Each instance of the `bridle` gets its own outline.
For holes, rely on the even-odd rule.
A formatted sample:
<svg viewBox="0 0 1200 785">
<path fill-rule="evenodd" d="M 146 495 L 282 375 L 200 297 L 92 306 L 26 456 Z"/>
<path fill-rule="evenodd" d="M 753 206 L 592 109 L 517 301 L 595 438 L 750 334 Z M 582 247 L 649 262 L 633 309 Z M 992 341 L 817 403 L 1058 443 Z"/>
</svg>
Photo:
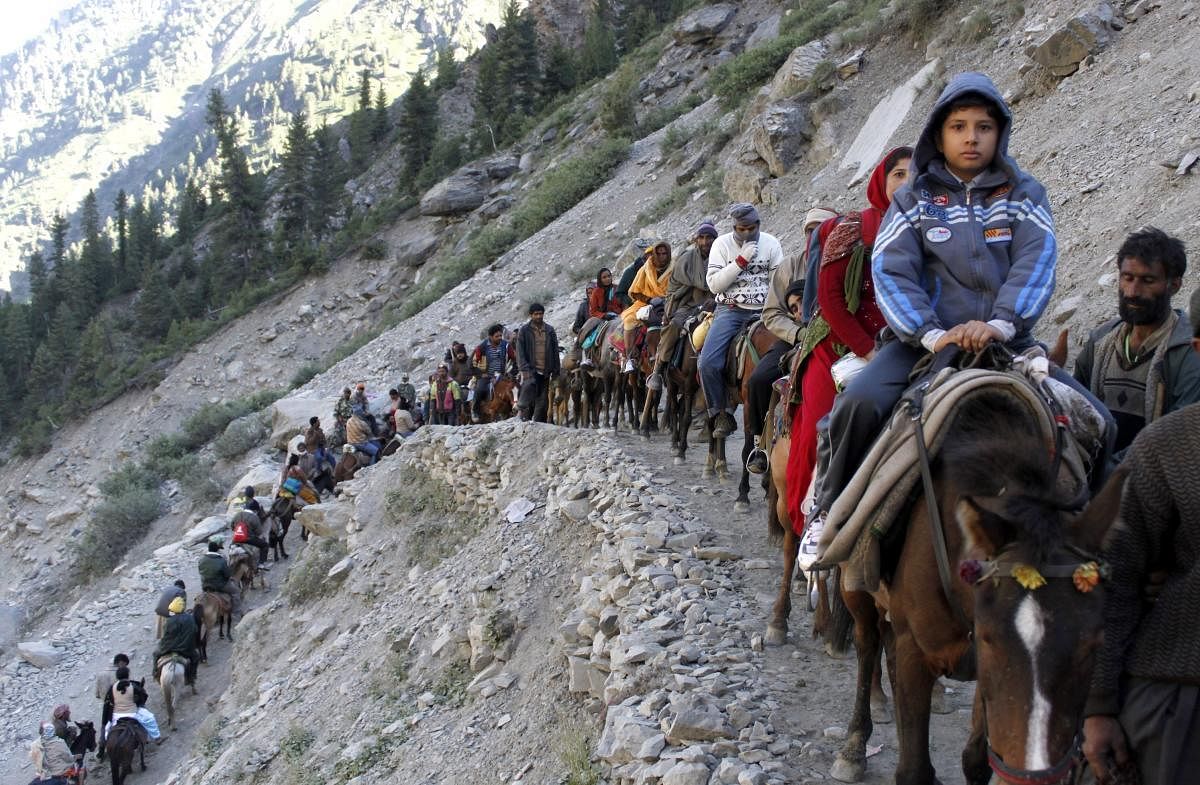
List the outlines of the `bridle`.
<svg viewBox="0 0 1200 785">
<path fill-rule="evenodd" d="M 1032 569 L 1036 575 L 1043 579 L 1070 579 L 1076 582 L 1076 588 L 1083 592 L 1078 583 L 1079 570 L 1093 566 L 1098 576 L 1107 574 L 1107 568 L 1097 557 L 1074 545 L 1065 544 L 1062 549 L 1081 561 L 1073 563 L 1048 564 L 1031 567 L 1010 558 L 1011 545 L 1006 547 L 992 560 L 977 562 L 978 570 L 968 582 L 977 585 L 985 581 L 1006 578 L 1016 580 L 1024 586 L 1030 575 L 1026 570 Z M 990 739 L 986 740 L 988 764 L 998 778 L 1009 785 L 1056 785 L 1069 779 L 1075 768 L 1082 761 L 1081 744 L 1081 730 L 1078 726 L 1066 753 L 1051 767 L 1034 770 L 1021 769 L 1007 765 L 991 746 Z M 985 717 L 984 725 L 986 730 L 986 699 L 981 698 Z M 960 568 L 960 575 L 966 578 L 966 571 Z"/>
</svg>

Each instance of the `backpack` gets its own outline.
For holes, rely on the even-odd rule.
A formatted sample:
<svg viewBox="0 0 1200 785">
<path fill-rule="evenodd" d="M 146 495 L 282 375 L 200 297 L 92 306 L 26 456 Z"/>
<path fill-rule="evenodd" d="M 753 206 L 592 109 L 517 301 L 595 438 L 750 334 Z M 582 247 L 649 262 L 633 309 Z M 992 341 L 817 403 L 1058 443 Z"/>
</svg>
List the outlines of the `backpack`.
<svg viewBox="0 0 1200 785">
<path fill-rule="evenodd" d="M 248 526 L 244 521 L 238 521 L 234 526 L 232 539 L 234 543 L 244 543 L 248 542 L 250 538 L 250 534 Z"/>
<path fill-rule="evenodd" d="M 578 305 L 574 321 L 571 328 L 572 333 L 578 333 L 590 317 L 590 307 L 589 302 L 586 298 Z"/>
</svg>

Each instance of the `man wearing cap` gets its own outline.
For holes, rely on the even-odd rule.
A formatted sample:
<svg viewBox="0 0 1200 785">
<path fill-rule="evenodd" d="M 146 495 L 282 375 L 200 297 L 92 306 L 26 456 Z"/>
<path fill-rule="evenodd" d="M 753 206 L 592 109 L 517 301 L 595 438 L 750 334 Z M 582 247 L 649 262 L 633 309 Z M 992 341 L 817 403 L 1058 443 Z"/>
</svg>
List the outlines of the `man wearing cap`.
<svg viewBox="0 0 1200 785">
<path fill-rule="evenodd" d="M 780 377 L 787 375 L 788 370 L 779 366 L 783 358 L 799 340 L 803 325 L 800 315 L 805 290 L 804 281 L 815 230 L 826 220 L 837 216 L 837 212 L 816 206 L 806 213 L 804 223 L 805 242 L 801 254 L 788 257 L 772 274 L 766 302 L 762 311 L 762 322 L 777 340 L 770 350 L 762 356 L 749 381 L 749 400 L 745 402 L 747 419 L 756 442 L 755 447 L 747 461 L 747 470 L 761 475 L 768 467 L 767 445 L 761 443 L 768 411 L 773 383 Z"/>
<path fill-rule="evenodd" d="M 410 381 L 410 375 L 404 372 L 401 376 L 401 381 L 395 388 L 399 394 L 401 399 L 407 402 L 409 407 L 414 407 L 417 401 L 415 386 Z"/>
<path fill-rule="evenodd" d="M 232 573 L 227 561 L 221 552 L 224 540 L 219 536 L 215 536 L 208 541 L 208 551 L 202 556 L 198 566 L 202 591 L 228 595 L 231 603 L 231 619 L 241 613 L 241 589 L 232 579 Z"/>
<path fill-rule="evenodd" d="M 163 658 L 171 654 L 177 654 L 189 660 L 185 671 L 187 684 L 191 685 L 194 680 L 199 661 L 198 642 L 198 631 L 193 614 L 184 612 L 186 607 L 183 598 L 177 597 L 169 606 L 169 616 L 164 626 L 163 634 L 153 654 L 154 670 L 154 680 L 158 680 Z"/>
<path fill-rule="evenodd" d="M 647 388 L 653 391 L 661 390 L 663 385 L 661 369 L 671 361 L 679 337 L 686 322 L 697 314 L 711 296 L 706 279 L 708 260 L 713 243 L 718 236 L 714 223 L 704 219 L 693 232 L 692 243 L 675 261 L 671 271 L 663 319 L 665 326 L 660 336 L 653 372 L 647 379 Z"/>
<path fill-rule="evenodd" d="M 775 237 L 760 230 L 760 216 L 752 205 L 740 202 L 729 210 L 734 223 L 733 231 L 717 238 L 710 252 L 705 281 L 717 299 L 718 306 L 699 358 L 698 366 L 709 418 L 713 418 L 713 437 L 724 438 L 737 429 L 733 414 L 734 408 L 728 406 L 724 377 L 725 356 L 729 345 L 742 329 L 760 317 L 770 289 L 770 274 L 784 261 L 781 245 Z"/>
<path fill-rule="evenodd" d="M 547 422 L 549 380 L 559 374 L 560 366 L 559 346 L 554 328 L 544 322 L 544 305 L 535 302 L 529 306 L 529 321 L 519 328 L 516 341 L 517 361 L 521 379 L 518 407 L 522 421 L 532 420 L 540 422 Z"/>
</svg>

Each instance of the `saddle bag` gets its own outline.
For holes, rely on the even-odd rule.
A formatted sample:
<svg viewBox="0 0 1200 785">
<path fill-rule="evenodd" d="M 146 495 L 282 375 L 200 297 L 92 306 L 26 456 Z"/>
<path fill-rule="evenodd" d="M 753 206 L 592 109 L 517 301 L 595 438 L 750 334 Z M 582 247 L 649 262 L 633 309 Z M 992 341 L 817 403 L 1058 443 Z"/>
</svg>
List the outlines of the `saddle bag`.
<svg viewBox="0 0 1200 785">
<path fill-rule="evenodd" d="M 282 483 L 282 489 L 294 496 L 300 492 L 302 485 L 300 479 L 293 477 L 289 477 Z"/>
<path fill-rule="evenodd" d="M 699 323 L 691 333 L 690 338 L 693 348 L 698 355 L 701 352 L 708 332 L 711 326 L 713 318 L 712 312 L 706 312 L 701 318 Z"/>
</svg>

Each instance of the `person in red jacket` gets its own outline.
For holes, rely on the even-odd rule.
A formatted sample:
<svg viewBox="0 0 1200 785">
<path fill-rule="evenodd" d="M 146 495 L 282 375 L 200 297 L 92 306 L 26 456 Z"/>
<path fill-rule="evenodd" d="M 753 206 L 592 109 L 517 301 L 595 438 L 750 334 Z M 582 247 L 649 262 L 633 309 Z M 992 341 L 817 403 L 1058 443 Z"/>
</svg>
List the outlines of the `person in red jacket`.
<svg viewBox="0 0 1200 785">
<path fill-rule="evenodd" d="M 875 355 L 875 336 L 887 324 L 875 300 L 871 269 L 871 252 L 880 224 L 894 193 L 907 180 L 912 151 L 910 147 L 898 147 L 887 154 L 870 177 L 867 194 L 871 207 L 827 220 L 818 230 L 820 260 L 817 287 L 817 309 L 802 340 L 802 352 L 807 350 L 800 385 L 800 403 L 794 410 L 786 478 L 788 510 L 794 532 L 804 534 L 804 517 L 800 508 L 811 483 L 817 456 L 817 422 L 832 409 L 837 389 L 832 372 L 834 363 L 852 353 L 867 362 Z"/>
<path fill-rule="evenodd" d="M 576 363 L 580 363 L 583 353 L 583 345 L 595 329 L 603 322 L 617 317 L 626 306 L 617 294 L 611 270 L 607 268 L 601 268 L 597 275 L 596 284 L 588 293 L 588 307 L 589 317 L 578 333 L 576 342 L 571 354 Z M 590 365 L 589 359 L 583 359 L 583 365 Z"/>
</svg>

